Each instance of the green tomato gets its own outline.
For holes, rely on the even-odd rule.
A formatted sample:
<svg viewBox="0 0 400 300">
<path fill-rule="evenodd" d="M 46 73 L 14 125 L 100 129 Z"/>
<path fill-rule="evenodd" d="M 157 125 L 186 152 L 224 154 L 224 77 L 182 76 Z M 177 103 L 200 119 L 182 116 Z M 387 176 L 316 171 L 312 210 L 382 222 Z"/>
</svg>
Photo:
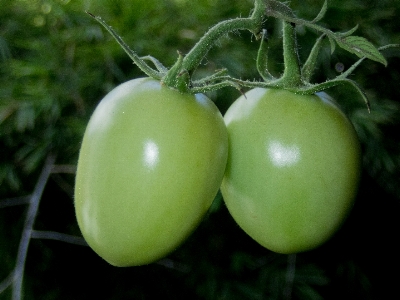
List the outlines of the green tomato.
<svg viewBox="0 0 400 300">
<path fill-rule="evenodd" d="M 299 95 L 284 90 L 255 88 L 234 102 L 224 117 L 228 131 L 229 143 L 228 162 L 221 189 L 226 206 L 234 219 L 245 232 L 261 245 L 275 252 L 288 254 L 310 250 L 320 245 L 330 238 L 342 223 L 353 204 L 356 195 L 360 172 L 360 145 L 355 131 L 351 123 L 326 94 L 312 95 Z"/>
<path fill-rule="evenodd" d="M 157 81 L 147 78 L 130 80 L 115 88 L 101 101 L 91 117 L 85 132 L 79 156 L 75 190 L 75 208 L 78 224 L 85 240 L 96 253 L 112 265 L 119 266 L 130 266 L 147 264 L 164 257 L 180 245 L 197 226 L 209 208 L 220 186 L 226 165 L 228 149 L 227 133 L 223 118 L 215 104 L 202 94 L 193 95 L 183 94 L 163 86 Z"/>
</svg>

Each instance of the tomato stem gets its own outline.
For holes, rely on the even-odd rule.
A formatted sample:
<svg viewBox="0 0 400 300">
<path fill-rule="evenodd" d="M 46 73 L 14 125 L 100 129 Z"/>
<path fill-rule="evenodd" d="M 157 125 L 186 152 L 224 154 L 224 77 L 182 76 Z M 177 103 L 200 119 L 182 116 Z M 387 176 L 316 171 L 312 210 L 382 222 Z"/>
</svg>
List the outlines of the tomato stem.
<svg viewBox="0 0 400 300">
<path fill-rule="evenodd" d="M 114 38 L 127 54 L 138 67 L 147 75 L 152 78 L 160 80 L 164 74 L 162 72 L 153 69 L 143 60 L 147 59 L 149 61 L 149 56 L 143 58 L 143 59 L 138 56 L 135 51 L 131 50 L 130 48 L 116 32 L 100 17 L 96 16 L 89 12 L 86 13 L 89 15 L 101 24 Z M 154 59 L 150 59 L 154 63 L 155 63 L 158 70 L 162 69 L 161 64 L 157 60 L 153 58 Z"/>
<path fill-rule="evenodd" d="M 189 90 L 183 87 L 183 90 L 178 88 L 177 83 L 179 83 L 179 87 L 190 86 L 190 78 L 193 73 L 200 64 L 208 52 L 215 44 L 217 40 L 227 33 L 237 30 L 250 30 L 256 37 L 260 33 L 264 17 L 266 6 L 266 0 L 255 0 L 254 9 L 250 17 L 248 18 L 238 18 L 221 22 L 212 27 L 195 45 L 183 59 L 182 63 L 178 66 L 178 61 L 171 69 L 162 80 L 165 85 L 175 88 L 177 88 L 183 92 L 187 92 Z M 180 66 L 180 73 L 185 72 L 189 75 L 185 80 L 187 80 L 186 84 L 181 83 L 182 79 L 176 79 L 176 70 L 172 70 Z"/>
<path fill-rule="evenodd" d="M 295 29 L 295 24 L 283 21 L 283 49 L 284 63 L 285 67 L 284 72 L 280 80 L 280 84 L 283 86 L 287 86 L 292 87 L 301 86 L 302 82 L 301 78 L 300 63 L 297 49 L 298 50 L 296 34 Z"/>
<path fill-rule="evenodd" d="M 380 48 L 376 48 L 364 38 L 351 35 L 356 31 L 357 26 L 344 33 L 337 33 L 316 24 L 325 14 L 327 10 L 327 4 L 326 0 L 320 12 L 314 20 L 310 21 L 299 19 L 287 5 L 279 1 L 273 0 L 254 0 L 254 9 L 249 18 L 239 18 L 223 21 L 210 28 L 208 32 L 196 43 L 186 56 L 178 52 L 178 60 L 169 70 L 155 58 L 151 56 L 139 57 L 106 22 L 99 17 L 88 12 L 88 14 L 105 27 L 139 68 L 150 77 L 159 80 L 165 85 L 184 93 L 197 93 L 215 90 L 225 87 L 234 87 L 243 93 L 242 88 L 264 87 L 285 89 L 300 94 L 312 94 L 340 84 L 349 84 L 362 96 L 369 110 L 369 104 L 365 92 L 353 81 L 347 78 L 365 58 L 371 59 L 386 65 L 386 60 L 380 52 L 386 49 L 400 46 L 398 45 L 388 45 Z M 192 81 L 192 75 L 209 51 L 222 36 L 237 30 L 248 30 L 254 34 L 256 38 L 262 39 L 258 53 L 256 67 L 264 81 L 260 82 L 237 79 L 229 76 L 227 70 L 217 71 L 212 75 L 197 81 Z M 322 42 L 325 36 L 329 39 L 332 53 L 335 49 L 336 44 L 348 51 L 357 55 L 360 59 L 346 71 L 335 78 L 319 84 L 311 84 L 310 80 L 315 67 Z M 266 30 L 262 29 L 264 19 L 269 16 L 282 20 L 283 28 L 283 53 L 285 69 L 281 78 L 274 78 L 267 70 L 268 54 L 268 48 Z M 323 33 L 317 40 L 308 58 L 302 68 L 300 68 L 295 24 L 305 26 Z M 148 65 L 146 61 L 152 63 L 155 69 Z"/>
<path fill-rule="evenodd" d="M 296 259 L 297 255 L 298 254 L 294 253 L 288 255 L 287 260 L 286 280 L 286 284 L 285 288 L 283 292 L 283 296 L 285 300 L 289 300 L 292 299 L 292 293 L 294 281 L 296 270 Z"/>
<path fill-rule="evenodd" d="M 254 9 L 250 17 L 248 18 L 239 18 L 223 21 L 217 24 L 210 29 L 198 42 L 191 50 L 184 59 L 183 67 L 190 72 L 197 68 L 197 67 L 208 52 L 219 38 L 228 33 L 237 30 L 241 30 L 245 29 L 250 31 L 257 36 L 261 30 L 266 6 L 263 0 L 255 0 Z"/>
<path fill-rule="evenodd" d="M 268 0 L 266 3 L 266 15 L 274 17 L 283 20 L 287 22 L 305 26 L 326 34 L 331 44 L 331 52 L 335 51 L 336 44 L 342 48 L 356 55 L 361 58 L 365 56 L 367 58 L 383 64 L 386 66 L 387 62 L 384 56 L 379 51 L 379 50 L 364 38 L 351 35 L 358 29 L 358 25 L 346 32 L 342 33 L 337 33 L 314 23 L 320 20 L 326 12 L 326 2 L 317 17 L 312 21 L 308 21 L 303 19 L 297 18 L 287 6 L 280 2 L 273 0 Z"/>
<path fill-rule="evenodd" d="M 266 81 L 274 80 L 275 79 L 272 74 L 268 71 L 268 51 L 267 34 L 267 30 L 263 29 L 262 35 L 262 39 L 260 45 L 257 56 L 257 62 L 256 60 L 257 69 L 262 78 Z"/>
<path fill-rule="evenodd" d="M 257 68 L 261 76 L 264 80 L 264 83 L 270 87 L 289 89 L 297 89 L 305 85 L 303 82 L 300 67 L 300 62 L 298 54 L 298 49 L 295 28 L 294 24 L 283 21 L 283 53 L 285 70 L 283 74 L 280 78 L 276 79 L 268 72 L 267 68 L 268 52 L 268 48 L 266 45 L 266 35 L 264 30 L 263 37 L 258 53 L 257 62 Z"/>
<path fill-rule="evenodd" d="M 167 85 L 167 86 L 175 88 L 182 92 L 189 92 L 189 81 L 190 83 L 189 73 L 183 68 L 182 67 L 184 57 L 183 56 L 178 50 L 178 59 L 175 63 L 162 79 L 163 84 Z"/>
<path fill-rule="evenodd" d="M 303 82 L 309 83 L 310 81 L 316 66 L 318 55 L 322 45 L 322 41 L 324 40 L 325 34 L 322 34 L 317 40 L 314 45 L 308 57 L 301 70 L 302 78 Z"/>
</svg>

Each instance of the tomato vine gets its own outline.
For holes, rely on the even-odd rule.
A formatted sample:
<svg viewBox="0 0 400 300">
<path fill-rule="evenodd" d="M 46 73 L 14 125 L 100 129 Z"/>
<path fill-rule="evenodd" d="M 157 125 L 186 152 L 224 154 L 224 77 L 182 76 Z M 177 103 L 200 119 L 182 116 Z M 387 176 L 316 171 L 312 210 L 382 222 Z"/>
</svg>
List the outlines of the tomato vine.
<svg viewBox="0 0 400 300">
<path fill-rule="evenodd" d="M 327 10 L 327 0 L 325 0 L 320 12 L 311 22 L 297 17 L 291 9 L 283 3 L 273 0 L 255 0 L 252 14 L 247 18 L 239 18 L 222 21 L 211 28 L 194 46 L 186 56 L 178 51 L 178 59 L 169 70 L 157 59 L 151 56 L 141 57 L 126 44 L 122 39 L 101 17 L 88 13 L 107 29 L 138 67 L 148 76 L 161 81 L 165 85 L 186 93 L 202 93 L 230 86 L 241 91 L 245 87 L 251 88 L 262 87 L 279 88 L 306 95 L 315 93 L 339 85 L 347 84 L 353 87 L 363 99 L 370 111 L 369 102 L 365 93 L 359 85 L 348 77 L 363 60 L 367 58 L 386 65 L 387 61 L 381 52 L 386 49 L 400 46 L 396 44 L 392 44 L 377 48 L 365 38 L 352 35 L 357 29 L 358 25 L 346 32 L 336 33 L 317 24 L 324 16 Z M 237 30 L 249 30 L 256 38 L 261 40 L 257 61 L 257 68 L 264 81 L 255 81 L 243 80 L 230 76 L 227 69 L 219 70 L 210 76 L 196 80 L 192 80 L 192 75 L 203 59 L 221 36 Z M 336 45 L 358 56 L 359 60 L 338 76 L 322 83 L 312 84 L 310 81 L 324 38 L 328 38 L 331 48 L 331 52 L 335 51 Z M 280 18 L 283 23 L 284 72 L 280 78 L 275 78 L 268 72 L 267 67 L 268 48 L 266 44 L 267 39 L 263 24 L 268 17 Z M 301 25 L 323 33 L 317 39 L 309 56 L 301 69 L 297 53 L 298 49 L 295 30 L 295 25 Z M 145 62 L 150 62 L 154 65 L 155 69 Z"/>
<path fill-rule="evenodd" d="M 208 77 L 195 81 L 191 81 L 191 76 L 208 52 L 215 44 L 220 37 L 230 32 L 237 30 L 249 30 L 257 37 L 262 27 L 266 5 L 263 0 L 256 0 L 253 12 L 249 18 L 239 18 L 222 21 L 211 28 L 197 43 L 186 56 L 178 51 L 178 58 L 175 64 L 169 70 L 160 62 L 155 58 L 151 56 L 139 57 L 105 21 L 100 17 L 88 12 L 88 14 L 94 18 L 107 29 L 137 66 L 148 76 L 161 81 L 169 87 L 177 89 L 182 92 L 197 93 L 214 90 L 228 86 L 233 86 L 240 89 L 240 85 L 233 80 L 226 79 L 227 70 L 219 71 Z M 145 60 L 151 61 L 157 69 L 156 71 L 148 65 Z"/>
</svg>

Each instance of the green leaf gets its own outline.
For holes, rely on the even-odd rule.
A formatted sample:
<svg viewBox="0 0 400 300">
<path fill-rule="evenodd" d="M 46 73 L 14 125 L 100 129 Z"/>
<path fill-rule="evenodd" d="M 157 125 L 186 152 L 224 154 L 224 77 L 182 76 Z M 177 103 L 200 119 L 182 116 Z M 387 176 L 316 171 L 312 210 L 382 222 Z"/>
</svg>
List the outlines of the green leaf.
<svg viewBox="0 0 400 300">
<path fill-rule="evenodd" d="M 336 35 L 342 37 L 346 37 L 352 35 L 358 28 L 358 23 L 356 26 L 349 30 L 345 32 L 341 33 L 336 33 Z"/>
<path fill-rule="evenodd" d="M 35 124 L 35 113 L 34 108 L 30 105 L 25 105 L 18 109 L 16 116 L 16 125 L 17 131 L 22 132 L 33 129 Z"/>
<path fill-rule="evenodd" d="M 308 83 L 310 80 L 313 72 L 314 72 L 318 56 L 319 53 L 321 48 L 323 39 L 327 35 L 323 34 L 317 39 L 317 40 L 312 49 L 309 56 L 303 66 L 301 72 L 303 80 Z"/>
<path fill-rule="evenodd" d="M 315 23 L 319 21 L 325 16 L 328 6 L 327 0 L 325 0 L 323 5 L 319 13 L 311 23 Z"/>
<path fill-rule="evenodd" d="M 6 179 L 8 184 L 10 188 L 14 190 L 18 190 L 21 186 L 21 182 L 15 170 L 15 169 L 10 168 L 7 174 L 7 175 Z"/>
<path fill-rule="evenodd" d="M 6 165 L 0 165 L 0 186 L 6 185 L 14 191 L 16 191 L 21 188 L 21 182 L 17 174 L 16 169 L 13 165 L 9 164 L 4 164 Z"/>
<path fill-rule="evenodd" d="M 11 56 L 11 52 L 7 43 L 5 39 L 0 36 L 0 61 L 4 61 L 10 58 Z"/>
<path fill-rule="evenodd" d="M 23 167 L 23 171 L 28 174 L 32 173 L 34 170 L 38 168 L 48 152 L 48 148 L 46 144 L 42 144 L 44 145 L 39 145 L 25 158 Z"/>
<path fill-rule="evenodd" d="M 340 47 L 356 55 L 361 58 L 365 57 L 367 58 L 383 64 L 386 66 L 387 62 L 383 55 L 379 51 L 375 46 L 366 39 L 362 37 L 356 36 L 348 36 L 343 38 L 337 37 L 336 41 Z"/>
<path fill-rule="evenodd" d="M 12 102 L 11 104 L 5 105 L 0 105 L 0 125 L 14 113 L 17 108 Z"/>
<path fill-rule="evenodd" d="M 330 30 L 316 24 L 314 20 L 318 20 L 325 12 L 324 5 L 316 18 L 312 21 L 303 20 L 296 17 L 291 9 L 284 4 L 276 1 L 269 1 L 266 5 L 266 15 L 281 19 L 287 22 L 294 23 L 300 25 L 306 26 L 326 34 L 328 36 L 331 46 L 331 52 L 333 53 L 335 49 L 335 42 L 342 48 L 362 58 L 364 57 L 381 63 L 387 66 L 387 61 L 377 48 L 366 39 L 358 36 L 351 36 L 359 26 L 356 26 L 347 32 L 341 33 L 335 33 Z"/>
<path fill-rule="evenodd" d="M 329 43 L 330 41 L 331 50 L 331 54 L 335 51 L 336 47 L 336 43 L 334 39 L 329 35 L 328 34 Z"/>
</svg>

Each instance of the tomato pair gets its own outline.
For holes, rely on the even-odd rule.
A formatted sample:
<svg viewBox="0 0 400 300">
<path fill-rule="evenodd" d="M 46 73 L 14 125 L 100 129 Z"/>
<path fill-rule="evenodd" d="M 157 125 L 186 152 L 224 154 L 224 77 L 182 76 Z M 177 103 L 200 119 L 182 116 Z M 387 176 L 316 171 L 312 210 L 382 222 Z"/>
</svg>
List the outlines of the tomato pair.
<svg viewBox="0 0 400 300">
<path fill-rule="evenodd" d="M 360 152 L 357 137 L 351 124 L 335 105 L 325 97 L 297 95 L 281 90 L 254 89 L 238 99 L 227 112 L 224 120 L 214 103 L 202 94 L 193 95 L 183 94 L 163 86 L 156 80 L 144 78 L 131 80 L 117 87 L 102 100 L 91 117 L 84 136 L 79 157 L 75 191 L 75 207 L 78 223 L 84 237 L 93 250 L 111 264 L 117 266 L 127 266 L 147 264 L 163 257 L 179 246 L 198 225 L 207 211 L 220 187 L 229 211 L 242 229 L 262 245 L 276 252 L 289 253 L 307 250 L 317 246 L 330 237 L 340 224 L 351 206 L 356 191 L 359 169 Z"/>
</svg>

